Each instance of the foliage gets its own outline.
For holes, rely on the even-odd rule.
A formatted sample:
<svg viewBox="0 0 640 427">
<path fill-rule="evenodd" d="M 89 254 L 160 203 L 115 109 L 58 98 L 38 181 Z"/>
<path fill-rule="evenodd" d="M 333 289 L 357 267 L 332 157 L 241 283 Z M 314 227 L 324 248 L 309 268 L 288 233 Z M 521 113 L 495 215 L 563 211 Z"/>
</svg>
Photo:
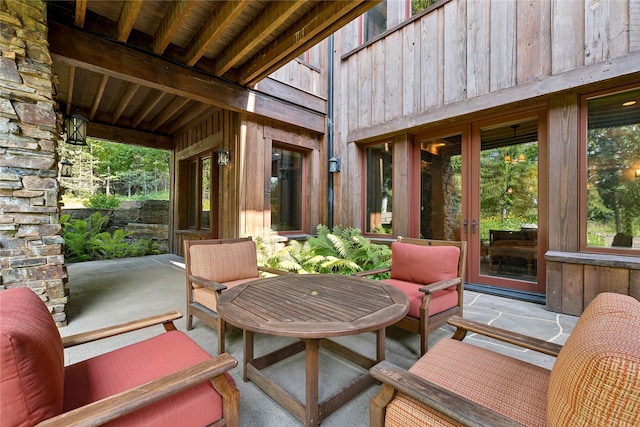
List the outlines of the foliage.
<svg viewBox="0 0 640 427">
<path fill-rule="evenodd" d="M 426 9 L 432 5 L 437 3 L 440 0 L 412 0 L 411 3 L 412 12 L 412 16 Z"/>
<path fill-rule="evenodd" d="M 118 197 L 104 194 L 95 194 L 84 200 L 84 206 L 91 209 L 117 209 L 120 205 L 120 201 Z"/>
<path fill-rule="evenodd" d="M 131 243 L 127 241 L 128 233 L 121 229 L 115 230 L 113 234 L 104 230 L 108 221 L 108 217 L 96 212 L 87 219 L 72 219 L 68 214 L 62 215 L 60 221 L 63 226 L 63 237 L 65 241 L 65 258 L 67 262 L 78 262 L 99 259 L 105 259 L 147 255 L 158 253 L 155 243 L 144 239 Z"/>
<path fill-rule="evenodd" d="M 279 236 L 272 233 L 268 236 L 263 233 L 255 238 L 258 251 L 258 261 L 260 265 L 292 271 L 303 274 L 325 273 L 347 275 L 360 271 L 390 266 L 391 252 L 389 246 L 373 243 L 368 239 L 363 237 L 359 229 L 336 226 L 331 230 L 326 226 L 318 224 L 316 237 L 311 237 L 306 242 L 290 241 L 286 246 L 277 240 Z"/>
<path fill-rule="evenodd" d="M 168 195 L 169 183 L 169 151 L 154 149 L 124 144 L 93 140 L 88 138 L 88 147 L 71 146 L 67 144 L 58 144 L 58 158 L 68 160 L 73 164 L 72 171 L 72 177 L 62 179 L 67 195 L 84 199 L 99 192 L 103 192 L 108 195 L 117 195 L 123 197 L 132 197 L 137 196 L 149 198 L 150 193 L 163 193 Z"/>
</svg>

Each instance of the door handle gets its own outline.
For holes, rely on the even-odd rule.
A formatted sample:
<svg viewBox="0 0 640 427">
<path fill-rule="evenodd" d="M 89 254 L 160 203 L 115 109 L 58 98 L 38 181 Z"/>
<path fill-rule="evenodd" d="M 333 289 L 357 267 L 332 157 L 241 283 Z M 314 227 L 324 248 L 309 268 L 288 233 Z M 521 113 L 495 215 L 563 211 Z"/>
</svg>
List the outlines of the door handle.
<svg viewBox="0 0 640 427">
<path fill-rule="evenodd" d="M 476 234 L 476 230 L 477 222 L 474 218 L 472 221 L 472 234 Z"/>
<path fill-rule="evenodd" d="M 469 233 L 468 232 L 468 220 L 466 219 L 464 219 L 463 224 L 463 229 L 465 234 Z"/>
</svg>

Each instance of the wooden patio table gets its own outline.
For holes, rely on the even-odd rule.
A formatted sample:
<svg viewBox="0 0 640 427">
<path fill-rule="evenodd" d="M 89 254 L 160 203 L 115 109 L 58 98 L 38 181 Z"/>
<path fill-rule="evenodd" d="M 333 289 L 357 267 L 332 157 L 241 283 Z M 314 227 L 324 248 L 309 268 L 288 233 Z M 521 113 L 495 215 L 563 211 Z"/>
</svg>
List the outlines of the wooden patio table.
<svg viewBox="0 0 640 427">
<path fill-rule="evenodd" d="M 218 305 L 218 313 L 227 322 L 243 330 L 243 379 L 252 381 L 296 418 L 307 426 L 316 426 L 327 416 L 375 382 L 368 374 L 368 369 L 385 358 L 385 328 L 403 318 L 408 311 L 409 301 L 405 294 L 393 287 L 378 281 L 358 277 L 325 274 L 313 275 L 289 275 L 260 279 L 230 289 L 222 293 Z M 366 370 L 359 378 L 323 402 L 318 402 L 319 352 L 320 347 Z M 305 350 L 306 399 L 305 405 L 265 375 L 261 370 Z M 358 334 L 372 331 L 376 332 L 376 354 L 375 361 L 327 338 Z M 296 342 L 258 358 L 254 358 L 254 333 L 297 338 Z"/>
</svg>

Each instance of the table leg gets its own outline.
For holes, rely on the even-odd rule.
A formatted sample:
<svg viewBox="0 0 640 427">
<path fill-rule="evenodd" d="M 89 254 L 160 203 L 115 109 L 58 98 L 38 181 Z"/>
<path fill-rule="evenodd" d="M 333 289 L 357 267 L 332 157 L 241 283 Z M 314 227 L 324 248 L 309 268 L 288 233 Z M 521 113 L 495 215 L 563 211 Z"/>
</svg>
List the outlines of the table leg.
<svg viewBox="0 0 640 427">
<path fill-rule="evenodd" d="M 248 381 L 247 372 L 247 364 L 253 364 L 254 360 L 254 333 L 247 330 L 243 330 L 243 379 L 246 383 Z"/>
<path fill-rule="evenodd" d="M 376 332 L 376 363 L 380 362 L 384 360 L 386 355 L 385 352 L 386 330 L 386 328 L 384 327 L 377 331 Z"/>
<path fill-rule="evenodd" d="M 306 355 L 306 399 L 305 406 L 306 426 L 318 426 L 319 424 L 318 384 L 319 368 L 319 339 L 305 339 Z"/>
</svg>

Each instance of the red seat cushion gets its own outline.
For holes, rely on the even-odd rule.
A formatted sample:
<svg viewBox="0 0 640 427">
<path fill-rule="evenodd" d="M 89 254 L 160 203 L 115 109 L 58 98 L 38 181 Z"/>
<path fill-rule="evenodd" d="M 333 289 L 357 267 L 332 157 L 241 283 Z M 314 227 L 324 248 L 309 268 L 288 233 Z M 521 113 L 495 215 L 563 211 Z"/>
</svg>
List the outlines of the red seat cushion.
<svg viewBox="0 0 640 427">
<path fill-rule="evenodd" d="M 408 315 L 416 318 L 420 318 L 420 307 L 425 294 L 418 289 L 425 285 L 393 279 L 387 279 L 382 281 L 393 286 L 403 291 L 409 299 L 410 306 Z M 447 289 L 434 292 L 428 308 L 428 315 L 432 316 L 455 306 L 458 304 L 458 293 L 455 286 Z"/>
<path fill-rule="evenodd" d="M 65 384 L 64 407 L 65 412 L 123 391 L 206 360 L 212 357 L 181 331 L 170 331 L 144 341 L 136 343 L 67 367 L 65 371 Z M 222 405 L 221 398 L 209 381 L 201 384 L 138 410 L 108 424 L 110 426 L 171 426 L 186 425 L 203 426 L 222 418 Z"/>
<path fill-rule="evenodd" d="M 9 426 L 31 426 L 61 413 L 63 404 L 64 364 L 63 345 L 57 328 L 47 307 L 37 295 L 29 288 L 15 288 L 0 291 L 0 424 Z"/>
<path fill-rule="evenodd" d="M 456 246 L 427 246 L 398 242 L 393 242 L 391 246 L 392 253 L 392 257 L 390 278 L 411 282 L 423 284 L 430 284 L 442 280 L 456 278 L 458 275 L 458 267 L 460 255 L 460 249 Z"/>
</svg>

